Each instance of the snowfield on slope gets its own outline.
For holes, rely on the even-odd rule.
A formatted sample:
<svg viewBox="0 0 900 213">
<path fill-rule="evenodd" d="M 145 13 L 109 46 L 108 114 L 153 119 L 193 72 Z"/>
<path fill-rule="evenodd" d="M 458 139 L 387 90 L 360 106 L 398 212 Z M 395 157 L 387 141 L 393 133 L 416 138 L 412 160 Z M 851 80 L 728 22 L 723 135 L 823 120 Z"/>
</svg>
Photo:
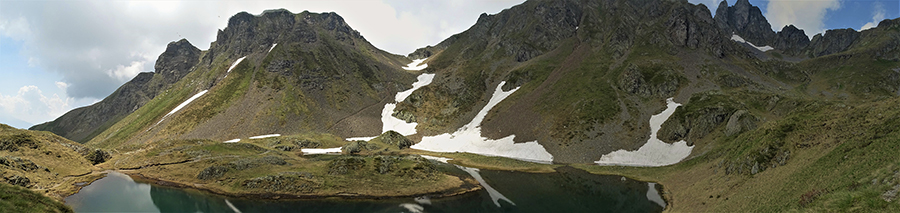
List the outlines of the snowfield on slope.
<svg viewBox="0 0 900 213">
<path fill-rule="evenodd" d="M 431 84 L 435 75 L 436 74 L 427 74 L 423 73 L 417 77 L 417 81 L 412 84 L 413 88 L 400 92 L 395 95 L 395 103 L 391 103 L 385 104 L 381 114 L 381 119 L 383 126 L 382 133 L 393 130 L 405 136 L 411 135 L 417 133 L 416 128 L 417 122 L 407 123 L 403 120 L 397 118 L 392 115 L 396 107 L 396 103 L 402 102 L 404 100 L 414 91 L 422 87 Z M 346 138 L 347 141 L 354 141 L 358 140 L 367 141 L 373 139 L 378 136 L 373 136 L 371 137 L 358 137 Z"/>
<path fill-rule="evenodd" d="M 650 120 L 651 134 L 647 142 L 641 147 L 635 151 L 618 150 L 602 156 L 596 163 L 602 165 L 642 166 L 647 166 L 651 167 L 671 165 L 679 162 L 691 153 L 693 146 L 688 146 L 686 141 L 683 140 L 670 144 L 665 143 L 657 138 L 657 134 L 663 123 L 674 113 L 676 108 L 682 104 L 675 103 L 672 97 L 667 99 L 667 108 L 662 112 L 656 115 L 651 116 Z"/>
<path fill-rule="evenodd" d="M 259 139 L 273 137 L 278 137 L 282 135 L 278 134 L 267 134 L 269 135 L 264 135 L 249 137 L 249 139 Z"/>
<path fill-rule="evenodd" d="M 227 73 L 228 73 L 233 69 L 243 60 L 248 56 L 243 56 L 245 57 L 242 57 L 238 59 L 231 65 L 227 71 Z"/>
<path fill-rule="evenodd" d="M 163 116 L 164 117 L 153 126 L 157 125 L 163 121 L 164 119 L 178 111 L 196 99 L 205 94 L 209 91 L 207 90 L 203 90 L 183 102 L 177 106 L 172 110 L 170 112 Z"/>
<path fill-rule="evenodd" d="M 418 71 L 427 68 L 427 64 L 423 64 L 422 62 L 423 62 L 428 58 L 423 58 L 425 59 L 417 59 L 412 62 L 405 67 L 401 67 L 404 69 L 407 70 L 411 70 Z"/>
<path fill-rule="evenodd" d="M 342 151 L 341 152 L 342 147 L 338 147 L 334 148 L 329 148 L 321 149 L 315 148 L 301 149 L 301 151 L 304 155 L 311 154 L 318 154 L 337 153 L 341 153 Z"/>
<path fill-rule="evenodd" d="M 753 44 L 752 43 L 745 40 L 741 37 L 735 34 L 733 34 L 731 38 L 731 40 L 742 43 L 744 43 L 748 44 L 753 47 L 763 52 L 769 51 L 775 49 L 771 47 L 767 45 L 768 46 L 764 46 L 760 47 Z"/>
<path fill-rule="evenodd" d="M 446 133 L 440 135 L 423 137 L 421 142 L 410 147 L 412 148 L 422 150 L 438 152 L 466 152 L 485 155 L 506 157 L 537 162 L 552 162 L 553 156 L 548 152 L 537 141 L 533 141 L 522 143 L 514 143 L 515 134 L 500 139 L 494 140 L 486 138 L 481 136 L 481 123 L 489 111 L 507 97 L 519 89 L 518 87 L 506 92 L 502 91 L 502 86 L 507 82 L 503 81 L 496 88 L 488 103 L 475 117 L 472 121 L 451 134 Z"/>
</svg>

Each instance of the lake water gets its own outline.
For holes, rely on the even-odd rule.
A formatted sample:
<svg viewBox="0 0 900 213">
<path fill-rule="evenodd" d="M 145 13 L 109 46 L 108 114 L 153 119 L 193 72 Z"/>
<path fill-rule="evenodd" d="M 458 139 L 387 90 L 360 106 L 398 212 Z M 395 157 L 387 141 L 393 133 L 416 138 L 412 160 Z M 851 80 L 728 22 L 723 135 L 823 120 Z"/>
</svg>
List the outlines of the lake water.
<svg viewBox="0 0 900 213">
<path fill-rule="evenodd" d="M 171 188 L 133 181 L 129 176 L 114 172 L 84 188 L 80 192 L 65 199 L 67 205 L 71 205 L 76 212 L 291 212 L 662 212 L 664 204 L 652 184 L 615 176 L 595 175 L 570 167 L 561 167 L 557 173 L 541 174 L 501 171 L 482 170 L 478 172 L 484 181 L 505 198 L 495 203 L 490 194 L 485 190 L 452 197 L 431 199 L 426 197 L 414 198 L 370 200 L 336 198 L 297 200 L 262 200 L 231 198 L 190 189 Z M 466 174 L 461 169 L 459 173 Z"/>
</svg>

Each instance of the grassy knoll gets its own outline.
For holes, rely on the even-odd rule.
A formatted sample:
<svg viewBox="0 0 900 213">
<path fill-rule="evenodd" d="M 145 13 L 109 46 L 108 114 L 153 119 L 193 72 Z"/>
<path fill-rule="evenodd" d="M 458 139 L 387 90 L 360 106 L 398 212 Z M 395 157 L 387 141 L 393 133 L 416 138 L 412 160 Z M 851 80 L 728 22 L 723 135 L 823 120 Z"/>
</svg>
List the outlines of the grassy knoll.
<svg viewBox="0 0 900 213">
<path fill-rule="evenodd" d="M 304 148 L 327 148 L 346 145 L 346 141 L 337 142 L 332 134 L 300 134 L 296 135 L 242 141 L 237 143 L 225 143 L 208 140 L 167 140 L 155 142 L 140 150 L 126 154 L 119 155 L 103 166 L 153 180 L 161 180 L 177 186 L 198 188 L 225 195 L 273 198 L 309 197 L 382 197 L 409 196 L 425 194 L 450 195 L 474 189 L 474 180 L 469 177 L 459 177 L 450 175 L 430 161 L 415 155 L 404 154 L 407 149 L 400 150 L 396 145 L 374 140 L 361 146 L 365 149 L 376 150 L 380 152 L 361 152 L 345 155 L 304 155 L 300 150 Z"/>
</svg>

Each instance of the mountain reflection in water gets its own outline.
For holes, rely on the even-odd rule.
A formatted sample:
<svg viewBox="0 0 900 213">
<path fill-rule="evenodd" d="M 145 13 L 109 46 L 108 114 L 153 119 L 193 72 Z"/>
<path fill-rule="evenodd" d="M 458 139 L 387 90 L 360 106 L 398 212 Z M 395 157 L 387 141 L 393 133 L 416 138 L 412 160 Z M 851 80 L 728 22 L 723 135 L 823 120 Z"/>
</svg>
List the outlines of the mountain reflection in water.
<svg viewBox="0 0 900 213">
<path fill-rule="evenodd" d="M 268 200 L 233 198 L 202 192 L 197 190 L 173 188 L 135 182 L 125 175 L 113 172 L 107 177 L 97 181 L 86 187 L 79 193 L 66 198 L 66 203 L 78 212 L 96 212 L 101 211 L 112 212 L 246 212 L 408 212 L 412 211 L 431 212 L 661 212 L 663 207 L 647 198 L 648 183 L 615 176 L 596 175 L 570 167 L 559 167 L 556 173 L 541 174 L 503 171 L 480 170 L 480 174 L 486 182 L 517 205 L 501 200 L 499 208 L 485 190 L 446 198 L 435 198 L 421 197 L 417 198 L 371 199 L 349 199 L 333 198 L 294 200 Z M 442 169 L 455 169 L 456 174 L 466 174 L 465 172 L 445 163 Z"/>
</svg>

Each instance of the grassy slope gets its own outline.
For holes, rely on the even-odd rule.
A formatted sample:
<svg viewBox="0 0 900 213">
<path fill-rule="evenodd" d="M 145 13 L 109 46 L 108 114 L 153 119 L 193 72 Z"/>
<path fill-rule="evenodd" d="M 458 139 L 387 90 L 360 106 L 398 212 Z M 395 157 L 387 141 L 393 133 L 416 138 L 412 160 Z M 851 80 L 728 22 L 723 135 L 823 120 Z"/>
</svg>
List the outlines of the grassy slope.
<svg viewBox="0 0 900 213">
<path fill-rule="evenodd" d="M 879 196 L 894 185 L 900 184 L 900 179 L 896 172 L 900 170 L 900 155 L 895 154 L 900 146 L 900 131 L 895 130 L 900 121 L 900 99 L 893 99 L 852 106 L 835 103 L 815 103 L 781 120 L 770 122 L 755 130 L 736 136 L 726 137 L 720 133 L 714 133 L 698 144 L 694 151 L 708 150 L 689 160 L 673 166 L 657 168 L 644 168 L 579 166 L 595 173 L 627 175 L 648 181 L 658 181 L 666 187 L 673 204 L 671 211 L 783 211 L 791 210 L 808 211 L 870 211 L 893 212 L 900 210 L 900 202 L 887 203 Z M 725 174 L 732 162 L 746 162 L 762 162 L 761 166 L 769 168 L 755 174 L 749 172 Z M 766 158 L 766 153 L 775 150 L 788 151 L 790 156 L 784 165 L 773 165 L 773 157 Z M 880 183 L 873 185 L 873 179 Z"/>
<path fill-rule="evenodd" d="M 21 141 L 30 141 L 23 144 L 35 144 L 34 148 L 29 145 L 21 145 L 14 151 L 8 149 L 0 151 L 0 157 L 7 158 L 16 157 L 26 160 L 26 164 L 35 164 L 38 169 L 29 169 L 0 164 L 0 178 L 10 178 L 14 176 L 21 176 L 29 179 L 28 187 L 53 198 L 59 199 L 77 191 L 79 187 L 74 186 L 74 183 L 96 179 L 97 175 L 92 174 L 93 167 L 80 151 L 86 152 L 93 150 L 84 147 L 80 144 L 66 139 L 49 132 L 41 131 L 34 131 L 17 129 L 2 125 L 0 129 L 0 141 L 6 143 L 12 140 Z"/>
<path fill-rule="evenodd" d="M 54 200 L 25 188 L 4 183 L 0 183 L 0 210 L 11 212 L 74 212 L 71 208 L 58 201 Z"/>
</svg>

